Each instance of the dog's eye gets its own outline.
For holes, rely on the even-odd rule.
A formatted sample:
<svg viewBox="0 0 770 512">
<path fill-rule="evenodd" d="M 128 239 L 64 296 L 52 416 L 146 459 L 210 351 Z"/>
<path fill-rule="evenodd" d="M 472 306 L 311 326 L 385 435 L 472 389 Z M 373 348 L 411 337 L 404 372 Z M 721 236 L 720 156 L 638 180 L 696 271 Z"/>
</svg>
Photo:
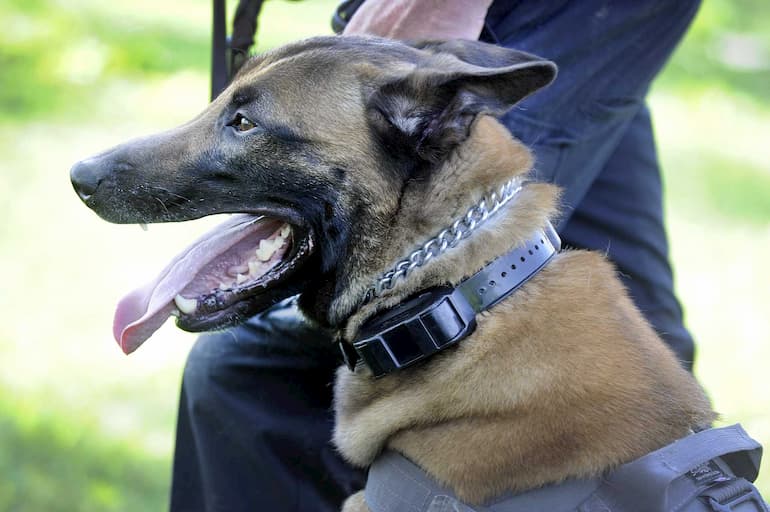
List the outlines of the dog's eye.
<svg viewBox="0 0 770 512">
<path fill-rule="evenodd" d="M 237 114 L 236 116 L 230 124 L 232 126 L 237 130 L 242 132 L 249 131 L 257 126 L 250 120 L 241 114 Z"/>
</svg>

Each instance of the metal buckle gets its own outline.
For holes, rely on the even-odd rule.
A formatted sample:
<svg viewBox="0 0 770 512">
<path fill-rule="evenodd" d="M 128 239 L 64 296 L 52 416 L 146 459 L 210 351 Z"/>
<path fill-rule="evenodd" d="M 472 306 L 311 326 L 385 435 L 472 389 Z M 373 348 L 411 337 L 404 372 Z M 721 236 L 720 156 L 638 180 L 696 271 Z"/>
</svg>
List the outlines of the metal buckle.
<svg viewBox="0 0 770 512">
<path fill-rule="evenodd" d="M 709 505 L 714 512 L 735 512 L 739 510 L 747 510 L 768 511 L 767 505 L 758 491 L 754 486 L 744 479 L 741 479 L 718 489 L 727 491 L 728 496 L 721 500 L 716 496 L 710 493 L 702 497 L 707 497 Z M 729 488 L 732 484 L 738 487 L 738 491 L 744 491 L 736 496 L 732 496 Z M 755 508 L 739 508 L 740 506 L 753 501 L 758 506 Z"/>
<path fill-rule="evenodd" d="M 360 357 L 356 351 L 351 345 L 341 339 L 336 342 L 342 356 L 342 358 L 345 364 L 350 371 L 355 371 L 356 365 L 360 359 Z"/>
</svg>

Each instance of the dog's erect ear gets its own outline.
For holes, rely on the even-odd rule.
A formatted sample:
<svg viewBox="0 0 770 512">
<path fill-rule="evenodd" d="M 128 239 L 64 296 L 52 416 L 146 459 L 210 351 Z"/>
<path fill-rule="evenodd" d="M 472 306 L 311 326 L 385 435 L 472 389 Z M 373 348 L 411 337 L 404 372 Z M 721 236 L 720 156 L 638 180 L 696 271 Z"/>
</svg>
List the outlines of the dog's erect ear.
<svg viewBox="0 0 770 512">
<path fill-rule="evenodd" d="M 388 82 L 376 91 L 369 104 L 370 118 L 390 147 L 397 151 L 411 150 L 417 157 L 432 163 L 440 162 L 451 149 L 467 137 L 471 122 L 480 113 L 500 116 L 525 97 L 550 83 L 556 75 L 556 67 L 554 63 L 530 54 L 476 41 L 455 40 L 443 42 L 421 42 L 410 45 L 426 53 L 411 71 Z"/>
</svg>

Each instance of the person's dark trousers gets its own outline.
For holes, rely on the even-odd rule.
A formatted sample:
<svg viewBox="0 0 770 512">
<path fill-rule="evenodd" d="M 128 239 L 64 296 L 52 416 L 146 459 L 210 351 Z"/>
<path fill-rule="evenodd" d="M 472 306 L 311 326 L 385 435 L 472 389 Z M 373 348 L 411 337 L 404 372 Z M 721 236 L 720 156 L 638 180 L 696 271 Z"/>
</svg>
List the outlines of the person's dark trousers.
<svg viewBox="0 0 770 512">
<path fill-rule="evenodd" d="M 191 351 L 184 373 L 178 418 L 171 498 L 171 511 L 235 512 L 240 511 L 317 511 L 336 510 L 343 499 L 362 485 L 362 474 L 351 470 L 340 458 L 329 441 L 333 420 L 331 405 L 333 373 L 338 365 L 338 352 L 329 350 L 332 345 L 327 334 L 310 326 L 300 317 L 290 299 L 235 329 L 201 336 Z"/>
<path fill-rule="evenodd" d="M 519 105 L 503 120 L 513 133 L 533 148 L 537 158 L 535 177 L 564 186 L 564 212 L 559 229 L 568 245 L 601 250 L 617 265 L 634 301 L 687 367 L 691 368 L 693 345 L 674 294 L 662 213 L 662 190 L 649 116 L 643 101 L 650 84 L 690 22 L 699 2 L 687 1 L 616 2 L 577 0 L 571 2 L 497 1 L 489 12 L 488 26 L 498 43 L 550 58 L 560 65 L 558 81 Z M 191 351 L 184 374 L 179 411 L 170 508 L 172 512 L 309 511 L 337 511 L 345 497 L 363 485 L 365 474 L 344 464 L 331 445 L 333 376 L 339 361 L 327 334 L 311 327 L 288 301 L 230 331 L 202 336 Z"/>
</svg>

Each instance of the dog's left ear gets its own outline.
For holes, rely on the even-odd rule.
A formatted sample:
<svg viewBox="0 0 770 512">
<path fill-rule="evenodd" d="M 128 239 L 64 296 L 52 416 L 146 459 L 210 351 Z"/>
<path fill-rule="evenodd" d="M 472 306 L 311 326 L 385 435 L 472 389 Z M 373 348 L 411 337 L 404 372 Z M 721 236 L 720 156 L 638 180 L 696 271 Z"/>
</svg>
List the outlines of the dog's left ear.
<svg viewBox="0 0 770 512">
<path fill-rule="evenodd" d="M 443 160 L 450 150 L 466 138 L 473 119 L 480 113 L 500 116 L 525 97 L 550 83 L 556 76 L 556 67 L 554 63 L 530 54 L 476 41 L 455 40 L 443 42 L 424 42 L 410 44 L 424 54 L 411 71 L 386 83 L 373 94 L 369 103 L 369 116 L 373 125 L 394 151 L 410 150 L 420 159 L 433 163 Z"/>
</svg>

